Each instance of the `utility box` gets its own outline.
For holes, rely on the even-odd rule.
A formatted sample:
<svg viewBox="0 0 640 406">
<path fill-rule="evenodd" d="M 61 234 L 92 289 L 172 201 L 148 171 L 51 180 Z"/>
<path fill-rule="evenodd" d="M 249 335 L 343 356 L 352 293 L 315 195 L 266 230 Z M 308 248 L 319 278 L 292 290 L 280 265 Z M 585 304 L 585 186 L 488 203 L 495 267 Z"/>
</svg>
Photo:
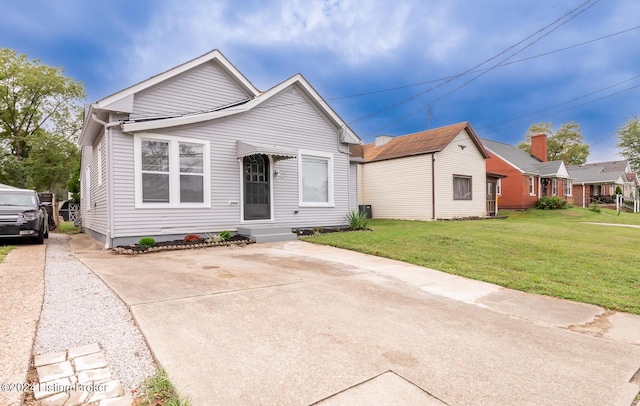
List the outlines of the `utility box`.
<svg viewBox="0 0 640 406">
<path fill-rule="evenodd" d="M 372 219 L 372 206 L 370 205 L 359 205 L 359 212 L 364 213 L 366 219 Z"/>
</svg>

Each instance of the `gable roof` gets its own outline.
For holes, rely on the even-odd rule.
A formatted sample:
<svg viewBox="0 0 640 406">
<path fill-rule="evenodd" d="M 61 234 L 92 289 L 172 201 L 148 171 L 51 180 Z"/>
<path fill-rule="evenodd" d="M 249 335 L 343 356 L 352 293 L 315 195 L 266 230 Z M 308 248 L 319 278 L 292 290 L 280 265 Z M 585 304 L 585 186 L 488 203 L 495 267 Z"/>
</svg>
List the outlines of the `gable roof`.
<svg viewBox="0 0 640 406">
<path fill-rule="evenodd" d="M 583 168 L 598 167 L 604 168 L 605 171 L 610 172 L 628 172 L 629 164 L 627 160 L 622 160 L 620 161 L 606 161 L 604 162 L 586 163 L 579 166 Z"/>
<path fill-rule="evenodd" d="M 574 184 L 580 184 L 584 183 L 587 184 L 612 183 L 623 184 L 626 177 L 623 171 L 605 171 L 603 167 L 595 166 L 590 166 L 576 165 L 574 166 L 569 166 L 568 169 Z"/>
<path fill-rule="evenodd" d="M 567 169 L 563 161 L 559 160 L 553 161 L 542 162 L 525 151 L 515 146 L 483 138 L 481 140 L 485 148 L 520 171 L 524 174 L 548 177 L 558 177 L 565 178 L 569 176 Z"/>
<path fill-rule="evenodd" d="M 442 151 L 457 135 L 466 130 L 472 140 L 484 158 L 489 157 L 482 144 L 469 123 L 467 122 L 460 123 L 434 129 L 428 130 L 391 138 L 386 144 L 376 147 L 375 142 L 365 145 L 352 147 L 352 157 L 362 157 L 365 162 L 371 162 L 404 157 L 425 154 Z"/>
<path fill-rule="evenodd" d="M 132 112 L 134 94 L 171 78 L 193 68 L 213 60 L 217 62 L 251 95 L 250 99 L 240 101 L 234 104 L 221 107 L 215 110 L 191 114 L 185 114 L 169 117 L 159 117 L 154 119 L 131 121 L 120 123 L 123 132 L 132 132 L 171 127 L 202 122 L 245 112 L 258 106 L 291 86 L 297 86 L 307 97 L 340 131 L 340 141 L 349 144 L 360 144 L 361 140 L 325 101 L 301 74 L 297 74 L 275 86 L 263 93 L 252 85 L 217 49 L 213 51 L 104 98 L 90 106 L 82 133 L 79 140 L 79 145 L 91 145 L 100 125 L 107 123 L 99 123 L 97 112 L 111 111 Z"/>
</svg>

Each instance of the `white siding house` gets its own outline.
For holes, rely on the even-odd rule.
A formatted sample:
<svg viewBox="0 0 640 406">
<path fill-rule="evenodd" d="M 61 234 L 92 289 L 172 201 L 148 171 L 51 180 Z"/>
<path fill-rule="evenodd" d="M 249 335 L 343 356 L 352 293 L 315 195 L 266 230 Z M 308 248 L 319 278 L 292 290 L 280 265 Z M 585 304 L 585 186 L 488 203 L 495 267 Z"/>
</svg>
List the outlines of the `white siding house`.
<svg viewBox="0 0 640 406">
<path fill-rule="evenodd" d="M 468 123 L 460 123 L 454 125 L 397 137 L 379 137 L 376 142 L 352 148 L 356 156 L 363 158 L 358 175 L 358 200 L 360 204 L 372 205 L 373 218 L 385 218 L 419 220 L 430 220 L 475 217 L 483 217 L 487 215 L 487 181 L 485 160 L 488 156 L 475 133 Z"/>
<path fill-rule="evenodd" d="M 350 163 L 349 147 L 361 141 L 300 74 L 295 75 L 265 92 L 259 92 L 218 50 L 212 52 L 107 97 L 89 106 L 80 142 L 83 149 L 83 167 L 87 175 L 82 178 L 82 217 L 84 229 L 108 248 L 137 241 L 144 236 L 151 236 L 159 241 L 183 238 L 187 234 L 274 228 L 290 232 L 292 228 L 343 225 L 348 212 L 357 206 L 355 165 Z"/>
</svg>

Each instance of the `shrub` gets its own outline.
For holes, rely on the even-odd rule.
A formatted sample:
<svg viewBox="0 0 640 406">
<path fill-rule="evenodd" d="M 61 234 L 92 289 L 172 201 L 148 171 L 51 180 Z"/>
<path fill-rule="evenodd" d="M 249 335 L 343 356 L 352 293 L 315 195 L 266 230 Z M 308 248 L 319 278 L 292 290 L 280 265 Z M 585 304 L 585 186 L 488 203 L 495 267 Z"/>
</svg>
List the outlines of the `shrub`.
<svg viewBox="0 0 640 406">
<path fill-rule="evenodd" d="M 189 234 L 183 238 L 183 241 L 188 242 L 198 242 L 203 240 L 202 237 L 199 236 L 194 234 Z"/>
<path fill-rule="evenodd" d="M 150 237 L 142 237 L 139 241 L 139 245 L 145 247 L 153 247 L 155 244 L 156 243 L 154 238 Z"/>
<path fill-rule="evenodd" d="M 598 213 L 602 212 L 601 211 L 601 208 L 598 206 L 594 204 L 591 204 L 588 208 L 588 210 Z"/>
<path fill-rule="evenodd" d="M 363 212 L 354 210 L 347 214 L 346 219 L 349 225 L 349 228 L 353 230 L 363 230 L 367 228 L 369 221 L 366 217 L 366 214 Z"/>
<path fill-rule="evenodd" d="M 224 230 L 219 233 L 219 237 L 224 241 L 226 241 L 230 239 L 231 238 L 231 234 L 230 231 Z"/>
<path fill-rule="evenodd" d="M 547 210 L 562 209 L 566 209 L 568 205 L 567 201 L 559 197 L 555 196 L 551 197 L 545 196 L 539 199 L 536 205 L 537 209 Z"/>
<path fill-rule="evenodd" d="M 616 193 L 618 195 L 622 194 L 622 190 L 620 186 L 616 186 L 615 194 Z"/>
</svg>

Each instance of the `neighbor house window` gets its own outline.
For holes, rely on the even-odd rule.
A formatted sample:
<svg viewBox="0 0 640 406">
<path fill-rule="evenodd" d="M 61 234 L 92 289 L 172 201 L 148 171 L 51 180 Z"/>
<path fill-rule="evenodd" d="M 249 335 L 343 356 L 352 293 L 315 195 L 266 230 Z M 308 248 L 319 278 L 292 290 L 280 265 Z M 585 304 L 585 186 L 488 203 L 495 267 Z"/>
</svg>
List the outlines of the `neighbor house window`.
<svg viewBox="0 0 640 406">
<path fill-rule="evenodd" d="M 136 207 L 206 207 L 210 206 L 209 145 L 208 141 L 203 141 L 156 135 L 135 135 L 134 142 L 136 185 Z"/>
<path fill-rule="evenodd" d="M 468 176 L 454 175 L 453 180 L 454 200 L 472 200 L 472 178 Z"/>
<path fill-rule="evenodd" d="M 306 206 L 329 207 L 334 205 L 333 192 L 333 155 L 319 152 L 301 150 L 298 157 L 299 177 L 299 206 Z"/>
<path fill-rule="evenodd" d="M 568 196 L 572 196 L 572 184 L 571 180 L 567 179 L 565 181 L 565 195 Z"/>
<path fill-rule="evenodd" d="M 558 186 L 558 180 L 554 178 L 553 180 L 552 178 L 552 196 L 557 196 Z"/>
<path fill-rule="evenodd" d="M 501 195 L 501 180 L 502 179 L 498 178 L 496 184 L 496 193 L 497 195 Z"/>
<path fill-rule="evenodd" d="M 530 176 L 529 179 L 529 192 L 531 196 L 534 196 L 535 194 L 535 178 L 532 176 Z"/>
</svg>

